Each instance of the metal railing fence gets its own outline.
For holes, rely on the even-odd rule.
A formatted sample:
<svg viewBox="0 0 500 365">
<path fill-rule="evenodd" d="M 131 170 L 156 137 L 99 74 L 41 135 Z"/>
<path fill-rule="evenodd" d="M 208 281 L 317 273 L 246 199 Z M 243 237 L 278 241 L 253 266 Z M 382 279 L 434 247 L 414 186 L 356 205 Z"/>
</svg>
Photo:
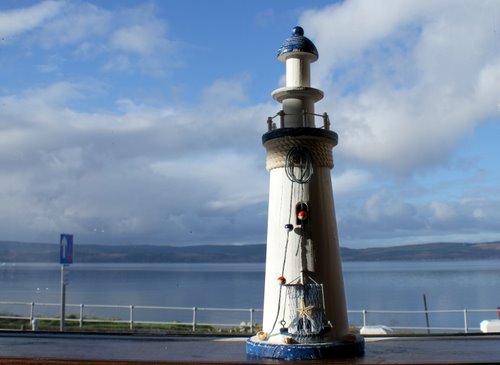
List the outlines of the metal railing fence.
<svg viewBox="0 0 500 365">
<path fill-rule="evenodd" d="M 500 314 L 499 309 L 471 309 L 466 308 L 462 309 L 417 310 L 349 310 L 350 317 L 358 316 L 358 327 L 374 325 L 386 325 L 393 330 L 400 332 L 408 332 L 413 333 L 417 332 L 438 333 L 462 333 L 466 334 L 480 331 L 479 323 L 483 320 L 497 318 Z M 422 323 L 422 325 L 402 325 L 397 317 L 402 317 L 406 319 L 410 318 L 413 323 Z M 434 325 L 428 325 L 424 323 L 426 319 L 429 320 L 429 316 Z M 476 322 L 477 326 L 471 325 Z M 355 320 L 350 323 L 356 323 Z M 462 325 L 458 326 L 459 322 Z"/>
<path fill-rule="evenodd" d="M 187 307 L 150 306 L 136 305 L 118 305 L 96 304 L 66 304 L 68 316 L 65 318 L 65 322 L 78 322 L 80 329 L 86 323 L 99 322 L 122 323 L 128 323 L 130 330 L 134 330 L 134 325 L 139 324 L 178 325 L 191 327 L 192 331 L 196 331 L 200 326 L 208 326 L 220 328 L 227 328 L 234 327 L 243 328 L 253 333 L 258 325 L 255 320 L 261 320 L 263 310 L 251 308 L 221 308 Z M 0 319 L 5 319 L 26 320 L 32 323 L 36 320 L 42 320 L 55 321 L 60 320 L 60 316 L 55 315 L 61 304 L 49 303 L 0 301 Z M 185 313 L 181 320 L 164 321 L 137 319 L 137 311 L 159 311 L 168 312 Z M 238 314 L 239 322 L 222 321 L 216 322 L 208 322 L 200 320 L 200 313 L 209 313 Z M 126 316 L 109 316 L 99 317 L 94 315 L 90 316 L 88 315 L 91 309 L 111 310 L 115 313 L 119 310 L 128 312 Z M 26 314 L 15 314 L 3 313 L 2 307 L 25 307 L 24 311 L 22 310 L 16 310 L 17 313 L 22 312 Z M 47 309 L 50 311 L 55 314 L 47 314 Z M 44 314 L 42 307 L 46 309 Z"/>
<path fill-rule="evenodd" d="M 130 330 L 134 330 L 134 326 L 140 324 L 176 325 L 189 326 L 194 332 L 202 326 L 210 326 L 216 328 L 241 328 L 250 332 L 254 332 L 262 321 L 263 309 L 247 308 L 219 308 L 148 306 L 138 305 L 77 304 L 66 304 L 68 316 L 65 322 L 77 322 L 80 328 L 86 323 L 99 322 L 128 323 Z M 480 320 L 496 318 L 499 309 L 459 309 L 437 310 L 348 310 L 350 324 L 358 328 L 372 325 L 385 325 L 400 333 L 413 333 L 425 331 L 436 333 L 464 333 L 479 332 L 480 328 L 472 325 L 473 322 L 479 324 Z M 38 320 L 61 320 L 57 314 L 61 304 L 49 303 L 0 301 L 0 319 L 25 320 L 32 322 Z M 147 313 L 155 312 L 165 318 L 168 313 L 175 313 L 176 320 L 162 321 L 145 319 Z M 202 320 L 203 314 L 210 314 L 214 319 L 214 313 L 224 316 L 224 321 Z M 418 325 L 428 316 L 435 325 Z M 96 310 L 107 311 L 108 315 L 96 315 Z M 13 315 L 4 308 L 18 308 Z M 446 322 L 456 324 L 460 322 L 460 326 L 447 324 Z M 121 311 L 121 315 L 117 316 L 117 311 Z"/>
</svg>

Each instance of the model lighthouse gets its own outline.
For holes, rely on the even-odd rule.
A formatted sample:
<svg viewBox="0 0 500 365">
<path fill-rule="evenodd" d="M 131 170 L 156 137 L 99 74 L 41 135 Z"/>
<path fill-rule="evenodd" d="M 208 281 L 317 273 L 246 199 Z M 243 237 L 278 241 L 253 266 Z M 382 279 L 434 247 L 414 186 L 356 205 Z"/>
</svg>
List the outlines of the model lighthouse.
<svg viewBox="0 0 500 365">
<path fill-rule="evenodd" d="M 310 87 L 310 64 L 318 60 L 318 52 L 314 44 L 305 36 L 302 27 L 294 27 L 291 37 L 285 40 L 278 52 L 277 59 L 286 64 L 286 86 L 273 91 L 272 97 L 282 105 L 282 110 L 273 117 L 268 118 L 268 131 L 263 135 L 262 140 L 267 152 L 266 167 L 270 174 L 270 182 L 263 325 L 262 331 L 247 341 L 247 353 L 258 356 L 289 359 L 321 358 L 338 356 L 355 355 L 363 352 L 364 343 L 361 337 L 349 334 L 345 297 L 330 172 L 333 167 L 332 148 L 337 145 L 338 135 L 330 129 L 328 114 L 315 114 L 315 103 L 323 98 L 323 91 Z M 322 123 L 316 125 L 318 118 Z"/>
</svg>

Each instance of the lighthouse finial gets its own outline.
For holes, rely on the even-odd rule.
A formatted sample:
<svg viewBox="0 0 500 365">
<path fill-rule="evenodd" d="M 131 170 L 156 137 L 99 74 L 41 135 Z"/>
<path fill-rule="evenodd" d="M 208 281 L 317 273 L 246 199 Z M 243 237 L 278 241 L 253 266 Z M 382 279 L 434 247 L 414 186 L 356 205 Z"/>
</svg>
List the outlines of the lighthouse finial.
<svg viewBox="0 0 500 365">
<path fill-rule="evenodd" d="M 304 34 L 304 30 L 303 28 L 299 26 L 295 26 L 292 30 L 292 35 L 299 36 L 303 36 Z"/>
</svg>

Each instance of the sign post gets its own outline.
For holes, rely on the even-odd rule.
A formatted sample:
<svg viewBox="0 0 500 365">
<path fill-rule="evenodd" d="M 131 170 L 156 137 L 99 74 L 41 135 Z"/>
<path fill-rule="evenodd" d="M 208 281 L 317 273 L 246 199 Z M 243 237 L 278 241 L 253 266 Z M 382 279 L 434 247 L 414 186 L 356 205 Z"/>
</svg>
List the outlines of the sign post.
<svg viewBox="0 0 500 365">
<path fill-rule="evenodd" d="M 65 275 L 65 266 L 73 263 L 73 234 L 60 234 L 60 253 L 61 275 L 61 300 L 60 327 L 60 331 L 63 332 L 64 331 L 65 319 L 66 280 Z"/>
</svg>

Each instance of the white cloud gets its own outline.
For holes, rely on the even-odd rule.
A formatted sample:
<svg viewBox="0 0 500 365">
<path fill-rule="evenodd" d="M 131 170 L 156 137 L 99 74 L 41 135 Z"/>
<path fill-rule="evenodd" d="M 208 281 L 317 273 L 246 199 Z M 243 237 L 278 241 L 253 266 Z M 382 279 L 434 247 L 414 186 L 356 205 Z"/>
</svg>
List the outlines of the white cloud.
<svg viewBox="0 0 500 365">
<path fill-rule="evenodd" d="M 248 49 L 237 44 L 231 49 L 242 63 L 223 79 L 195 72 L 205 67 L 221 73 L 218 60 L 195 57 L 190 62 L 197 62 L 185 80 L 162 83 L 142 75 L 146 72 L 157 75 L 174 66 L 178 44 L 169 34 L 182 34 L 180 29 L 168 32 L 170 25 L 150 3 L 129 9 L 120 4 L 109 11 L 100 2 L 58 2 L 52 13 L 47 10 L 56 3 L 44 2 L 38 8 L 38 19 L 23 27 L 10 25 L 9 35 L 17 35 L 24 56 L 28 50 L 44 73 L 31 88 L 15 92 L 13 83 L 5 85 L 0 100 L 0 162 L 4 173 L 0 175 L 0 230 L 4 239 L 47 241 L 60 231 L 72 230 L 82 242 L 190 243 L 263 242 L 265 238 L 268 175 L 265 169 L 265 151 L 261 144 L 267 116 L 275 115 L 279 107 L 270 97 L 267 104 L 254 104 L 250 91 L 260 87 L 261 81 L 251 77 L 258 62 L 248 61 Z M 313 85 L 325 90 L 326 99 L 318 105 L 317 112 L 327 111 L 332 117 L 333 129 L 339 133 L 339 146 L 335 148 L 336 166 L 332 176 L 342 244 L 354 247 L 451 239 L 476 241 L 497 235 L 500 207 L 498 188 L 485 170 L 479 183 L 474 180 L 483 152 L 463 152 L 450 163 L 449 156 L 487 120 L 496 120 L 500 112 L 500 46 L 491 23 L 490 7 L 500 13 L 497 2 L 481 1 L 474 4 L 439 1 L 365 1 L 351 0 L 304 13 L 300 23 L 319 49 L 320 61 L 312 65 Z M 180 92 L 169 102 L 165 91 L 176 88 L 188 90 L 189 101 Z M 225 48 L 216 42 L 209 48 L 220 57 Z M 279 14 L 264 10 L 260 15 L 265 21 Z M 116 85 L 111 84 L 116 75 L 110 72 L 126 72 Z M 259 43 L 257 32 L 251 35 Z"/>
<path fill-rule="evenodd" d="M 183 180 L 187 185 L 191 181 L 196 181 L 203 185 L 199 188 L 210 190 L 209 196 L 199 202 L 209 209 L 218 210 L 238 210 L 250 205 L 262 203 L 267 204 L 267 174 L 260 160 L 256 160 L 256 156 L 249 156 L 245 154 L 237 154 L 223 150 L 214 150 L 195 159 L 189 155 L 183 158 L 172 160 L 165 160 L 152 163 L 151 167 L 154 171 L 171 180 Z"/>
<path fill-rule="evenodd" d="M 334 173 L 332 180 L 333 190 L 336 195 L 341 195 L 350 193 L 355 192 L 362 189 L 366 189 L 371 179 L 371 174 L 365 170 L 355 169 L 351 169 L 346 171 L 339 175 Z"/>
<path fill-rule="evenodd" d="M 43 241 L 63 230 L 72 230 L 84 242 L 97 242 L 222 243 L 236 239 L 241 242 L 259 242 L 265 229 L 267 198 L 267 173 L 264 167 L 264 151 L 260 144 L 260 128 L 255 126 L 255 120 L 262 120 L 261 127 L 265 126 L 268 105 L 237 109 L 227 104 L 212 104 L 196 109 L 176 109 L 168 106 L 154 107 L 137 103 L 129 99 L 118 99 L 119 113 L 81 111 L 71 106 L 74 100 L 88 97 L 94 90 L 86 85 L 58 82 L 45 88 L 29 90 L 19 95 L 1 97 L 0 119 L 2 123 L 0 162 L 7 173 L 0 177 L 0 200 L 6 202 L 0 209 L 0 226 L 5 238 L 15 234 L 17 239 Z M 23 233 L 12 232 L 11 226 L 24 226 Z"/>
<path fill-rule="evenodd" d="M 23 40 L 32 46 L 41 47 L 48 52 L 60 52 L 62 47 L 67 47 L 72 58 L 67 60 L 68 64 L 75 61 L 99 62 L 101 70 L 114 72 L 139 71 L 149 74 L 160 74 L 176 65 L 176 54 L 179 44 L 168 38 L 166 33 L 167 27 L 166 21 L 156 15 L 154 6 L 145 3 L 133 9 L 120 7 L 111 12 L 99 3 L 94 4 L 89 2 L 45 2 L 31 8 L 9 12 L 0 13 L 0 17 L 5 17 L 6 23 L 0 21 L 0 36 L 3 24 L 5 34 L 10 35 L 28 31 L 37 28 L 36 32 L 28 32 Z M 55 69 L 52 64 L 49 69 Z"/>
<path fill-rule="evenodd" d="M 83 85 L 79 85 L 74 83 L 64 81 L 52 84 L 45 88 L 36 88 L 25 91 L 25 100 L 28 100 L 32 102 L 37 102 L 41 105 L 60 105 L 66 103 L 71 100 L 83 96 Z"/>
<path fill-rule="evenodd" d="M 110 39 L 111 46 L 124 51 L 135 53 L 142 55 L 148 55 L 157 51 L 162 51 L 169 45 L 165 38 L 165 28 L 162 22 L 157 22 L 139 25 L 132 25 L 128 27 L 123 27 L 113 32 Z"/>
<path fill-rule="evenodd" d="M 203 98 L 205 103 L 220 103 L 243 102 L 247 101 L 248 97 L 246 94 L 246 87 L 250 78 L 245 75 L 245 76 L 231 80 L 223 79 L 216 80 L 209 86 L 203 90 Z"/>
<path fill-rule="evenodd" d="M 433 201 L 430 205 L 430 209 L 433 214 L 433 218 L 434 218 L 440 221 L 447 221 L 451 220 L 456 217 L 456 212 L 451 208 L 449 204 L 445 203 L 446 202 Z"/>
<path fill-rule="evenodd" d="M 323 85 L 328 98 L 321 106 L 332 104 L 337 115 L 336 127 L 343 137 L 343 153 L 360 161 L 383 165 L 397 172 L 409 173 L 447 160 L 462 139 L 483 122 L 493 117 L 499 117 L 498 98 L 500 94 L 500 53 L 495 45 L 494 14 L 500 11 L 500 3 L 493 1 L 481 1 L 473 6 L 459 5 L 454 1 L 423 2 L 419 1 L 363 1 L 353 0 L 306 12 L 301 19 L 307 34 L 314 40 L 320 52 L 320 63 L 313 65 L 313 73 L 318 84 Z"/>
<path fill-rule="evenodd" d="M 300 23 L 306 29 L 306 36 L 313 39 L 320 52 L 321 61 L 316 67 L 319 73 L 314 76 L 320 81 L 322 76 L 329 73 L 333 67 L 346 62 L 352 62 L 362 56 L 364 52 L 375 44 L 379 43 L 389 37 L 397 37 L 396 33 L 404 25 L 422 15 L 425 8 L 431 12 L 436 5 L 430 2 L 412 1 L 403 2 L 395 0 L 383 1 L 374 1 L 352 0 L 327 6 L 323 8 L 306 11 L 301 17 Z"/>
<path fill-rule="evenodd" d="M 81 2 L 61 2 L 63 5 L 61 13 L 44 23 L 39 32 L 35 35 L 35 39 L 43 46 L 47 48 L 51 48 L 66 45 L 76 45 L 91 39 L 93 40 L 100 39 L 110 32 L 113 20 L 113 14 L 108 11 L 89 3 Z"/>
<path fill-rule="evenodd" d="M 36 28 L 52 17 L 58 15 L 63 5 L 63 3 L 59 1 L 45 1 L 26 8 L 0 12 L 0 37 L 4 38 L 8 38 Z"/>
<path fill-rule="evenodd" d="M 133 63 L 129 57 L 123 54 L 119 54 L 111 57 L 110 58 L 102 67 L 102 70 L 109 72 L 125 72 L 133 68 Z"/>
<path fill-rule="evenodd" d="M 422 190 L 418 196 L 412 196 L 400 186 L 391 186 L 376 190 L 366 198 L 345 200 L 340 198 L 340 212 L 337 216 L 339 223 L 340 236 L 344 245 L 355 247 L 370 245 L 380 246 L 438 241 L 477 242 L 497 239 L 500 201 L 488 194 L 488 199 L 476 195 L 474 199 L 466 199 L 461 197 L 436 200 L 430 198 L 432 191 L 425 194 Z"/>
</svg>

